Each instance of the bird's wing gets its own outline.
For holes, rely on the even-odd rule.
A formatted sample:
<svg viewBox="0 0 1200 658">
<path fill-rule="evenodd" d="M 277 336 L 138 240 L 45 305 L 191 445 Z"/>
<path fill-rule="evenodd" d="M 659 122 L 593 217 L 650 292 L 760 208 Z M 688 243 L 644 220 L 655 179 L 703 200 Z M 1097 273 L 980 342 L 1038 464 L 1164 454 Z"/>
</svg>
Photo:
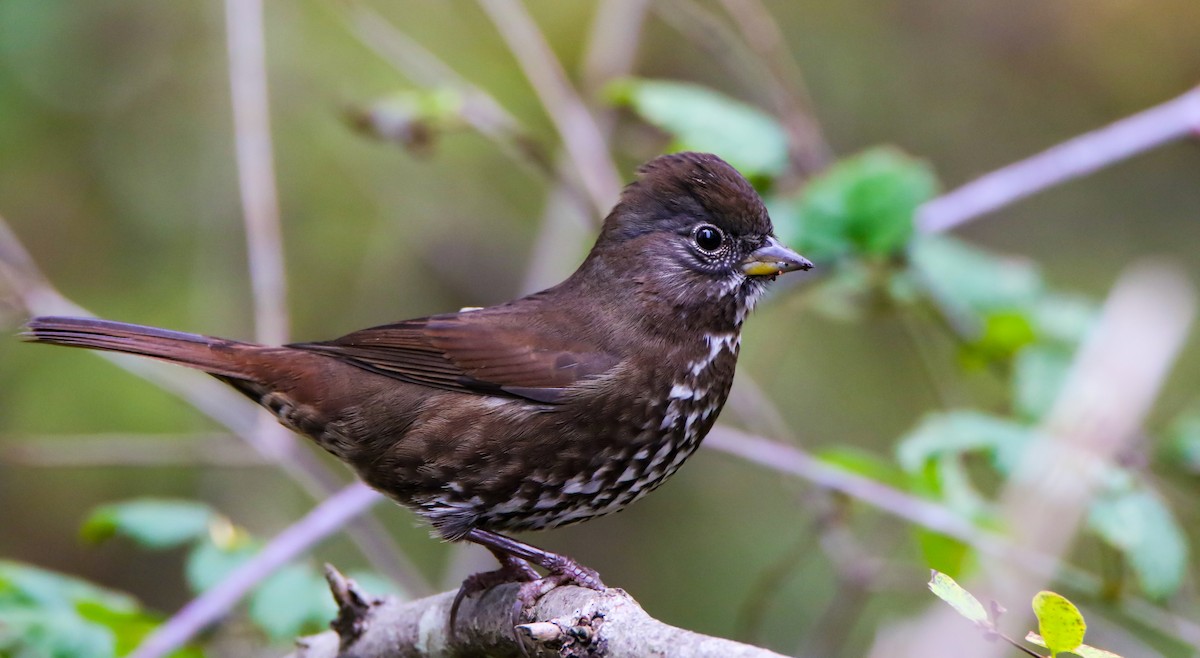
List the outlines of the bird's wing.
<svg viewBox="0 0 1200 658">
<path fill-rule="evenodd" d="M 290 347 L 322 353 L 374 372 L 406 382 L 445 389 L 518 397 L 544 403 L 558 403 L 569 388 L 581 380 L 607 372 L 620 361 L 620 357 L 531 326 L 521 326 L 509 321 L 495 321 L 497 316 L 484 310 L 429 317 L 361 330 L 331 341 L 294 344 Z"/>
</svg>

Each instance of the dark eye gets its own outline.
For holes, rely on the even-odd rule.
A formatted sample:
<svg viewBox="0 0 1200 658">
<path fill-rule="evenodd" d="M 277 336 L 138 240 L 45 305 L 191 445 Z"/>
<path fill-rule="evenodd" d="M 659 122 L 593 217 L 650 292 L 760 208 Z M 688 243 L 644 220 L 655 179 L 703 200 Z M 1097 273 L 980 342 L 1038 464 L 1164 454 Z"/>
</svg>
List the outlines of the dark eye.
<svg viewBox="0 0 1200 658">
<path fill-rule="evenodd" d="M 695 229 L 694 234 L 694 240 L 697 246 L 703 251 L 712 253 L 718 251 L 721 247 L 724 240 L 724 236 L 721 230 L 711 225 L 702 225 Z"/>
</svg>

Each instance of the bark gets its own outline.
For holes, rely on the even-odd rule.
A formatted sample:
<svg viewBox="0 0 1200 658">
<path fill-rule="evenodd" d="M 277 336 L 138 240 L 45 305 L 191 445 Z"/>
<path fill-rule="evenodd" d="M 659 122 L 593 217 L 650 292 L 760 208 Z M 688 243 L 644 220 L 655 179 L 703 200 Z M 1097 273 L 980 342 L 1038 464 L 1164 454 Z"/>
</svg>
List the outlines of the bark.
<svg viewBox="0 0 1200 658">
<path fill-rule="evenodd" d="M 685 656 L 703 658 L 781 658 L 778 654 L 756 647 L 676 628 L 653 619 L 627 594 L 617 588 L 602 592 L 571 586 L 559 587 L 548 593 L 514 626 L 517 585 L 500 585 L 462 602 L 453 635 L 448 627 L 448 613 L 456 592 L 448 592 L 405 603 L 393 597 L 372 597 L 361 591 L 355 584 L 331 568 L 326 572 L 340 609 L 331 631 L 297 640 L 297 650 L 288 658 L 403 658 L 488 656 L 551 656 L 567 658 L 628 658 L 652 656 Z"/>
</svg>

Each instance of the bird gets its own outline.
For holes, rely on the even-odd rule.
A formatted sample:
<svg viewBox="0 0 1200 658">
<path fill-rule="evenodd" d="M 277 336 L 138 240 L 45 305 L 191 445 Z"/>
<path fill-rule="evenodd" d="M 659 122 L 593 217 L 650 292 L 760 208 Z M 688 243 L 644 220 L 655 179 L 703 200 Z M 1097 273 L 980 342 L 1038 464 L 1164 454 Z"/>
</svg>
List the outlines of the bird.
<svg viewBox="0 0 1200 658">
<path fill-rule="evenodd" d="M 490 550 L 501 566 L 465 579 L 451 608 L 450 629 L 461 600 L 502 582 L 520 582 L 518 600 L 526 605 L 563 583 L 605 590 L 598 573 L 570 558 L 511 537 L 508 533 L 552 529 L 622 510 L 663 483 L 693 454 L 713 425 L 730 392 L 746 317 L 778 274 L 812 268 L 812 263 L 779 241 L 760 195 L 735 168 L 713 154 L 684 152 L 658 156 L 641 166 L 605 219 L 592 249 L 575 272 L 553 287 L 505 303 L 375 326 L 331 340 L 271 346 L 87 317 L 35 317 L 21 335 L 28 341 L 140 355 L 207 372 L 269 410 L 284 426 L 307 437 L 351 467 L 365 483 L 413 511 L 443 540 L 472 542 Z"/>
</svg>

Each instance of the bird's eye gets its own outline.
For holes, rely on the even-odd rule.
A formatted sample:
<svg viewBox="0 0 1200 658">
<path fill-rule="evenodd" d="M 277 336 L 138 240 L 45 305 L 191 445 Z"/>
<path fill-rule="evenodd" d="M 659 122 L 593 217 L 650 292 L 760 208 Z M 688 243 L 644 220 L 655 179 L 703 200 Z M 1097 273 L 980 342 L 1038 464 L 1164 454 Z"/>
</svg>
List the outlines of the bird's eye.
<svg viewBox="0 0 1200 658">
<path fill-rule="evenodd" d="M 702 250 L 706 252 L 713 253 L 720 249 L 724 241 L 724 236 L 720 229 L 711 225 L 704 224 L 696 228 L 693 234 L 693 238 L 697 246 Z"/>
</svg>

